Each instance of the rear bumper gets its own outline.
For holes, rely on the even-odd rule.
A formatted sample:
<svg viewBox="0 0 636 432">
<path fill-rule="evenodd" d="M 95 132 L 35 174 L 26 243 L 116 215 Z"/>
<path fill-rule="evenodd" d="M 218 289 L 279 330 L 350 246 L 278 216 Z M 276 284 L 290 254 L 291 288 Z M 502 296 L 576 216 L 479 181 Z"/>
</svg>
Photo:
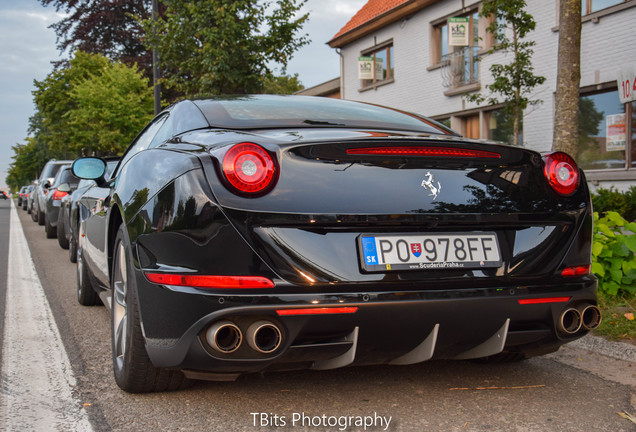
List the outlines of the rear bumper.
<svg viewBox="0 0 636 432">
<path fill-rule="evenodd" d="M 473 289 L 442 289 L 413 291 L 349 292 L 322 294 L 296 294 L 258 293 L 221 295 L 196 290 L 152 285 L 138 270 L 137 283 L 147 351 L 153 364 L 160 367 L 233 374 L 275 369 L 315 368 L 327 369 L 354 364 L 409 364 L 434 359 L 461 359 L 485 357 L 505 350 L 532 356 L 554 351 L 561 345 L 587 334 L 585 328 L 568 335 L 559 330 L 560 317 L 565 310 L 595 304 L 597 283 L 594 277 L 584 277 L 573 282 L 561 280 L 551 285 L 531 286 L 508 286 Z M 224 353 L 214 349 L 206 340 L 206 332 L 212 325 L 222 321 L 232 322 L 241 330 L 242 342 L 234 352 Z M 281 345 L 270 353 L 257 352 L 247 342 L 250 325 L 263 321 L 272 324 L 281 331 Z M 316 308 L 347 307 L 347 313 L 311 315 L 281 315 L 280 310 Z M 521 299 L 561 297 L 569 299 L 551 303 L 519 304 Z"/>
</svg>

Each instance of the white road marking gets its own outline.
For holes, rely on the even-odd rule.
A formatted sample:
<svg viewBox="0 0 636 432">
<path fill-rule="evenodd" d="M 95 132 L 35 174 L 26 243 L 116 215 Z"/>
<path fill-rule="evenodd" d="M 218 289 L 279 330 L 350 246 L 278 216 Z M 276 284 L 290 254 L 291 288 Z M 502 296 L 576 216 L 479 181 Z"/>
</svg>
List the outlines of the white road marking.
<svg viewBox="0 0 636 432">
<path fill-rule="evenodd" d="M 93 431 L 86 412 L 74 393 L 76 382 L 61 337 L 36 272 L 16 209 L 11 202 L 9 255 L 8 259 L 6 301 L 4 328 L 2 370 L 2 391 L 0 397 L 0 419 L 6 431 Z"/>
</svg>

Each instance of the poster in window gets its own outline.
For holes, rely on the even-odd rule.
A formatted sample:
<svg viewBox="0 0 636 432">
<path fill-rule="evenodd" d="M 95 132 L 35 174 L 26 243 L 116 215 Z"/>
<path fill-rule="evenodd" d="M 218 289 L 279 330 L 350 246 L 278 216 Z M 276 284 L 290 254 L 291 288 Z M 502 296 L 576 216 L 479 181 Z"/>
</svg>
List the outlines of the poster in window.
<svg viewBox="0 0 636 432">
<path fill-rule="evenodd" d="M 449 18 L 449 46 L 469 46 L 469 17 L 455 17 L 453 18 Z"/>
<path fill-rule="evenodd" d="M 615 114 L 606 116 L 606 151 L 624 151 L 626 148 L 626 129 L 625 114 Z"/>
<path fill-rule="evenodd" d="M 358 76 L 360 80 L 373 80 L 373 57 L 358 57 Z"/>
<path fill-rule="evenodd" d="M 383 72 L 383 58 L 377 57 L 376 56 L 375 63 L 375 76 L 376 80 L 380 80 L 384 79 Z"/>
</svg>

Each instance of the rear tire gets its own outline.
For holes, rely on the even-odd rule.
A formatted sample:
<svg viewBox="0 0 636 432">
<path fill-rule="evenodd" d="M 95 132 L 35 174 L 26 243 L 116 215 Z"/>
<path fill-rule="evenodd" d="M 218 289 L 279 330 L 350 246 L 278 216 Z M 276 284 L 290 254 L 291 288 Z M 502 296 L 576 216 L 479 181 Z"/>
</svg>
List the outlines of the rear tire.
<svg viewBox="0 0 636 432">
<path fill-rule="evenodd" d="M 83 259 L 83 251 L 78 250 L 76 271 L 77 275 L 77 297 L 80 304 L 84 306 L 92 306 L 101 304 L 99 297 L 92 285 L 89 274 Z"/>
<path fill-rule="evenodd" d="M 47 214 L 45 214 L 44 219 L 45 219 L 44 224 L 45 226 L 46 238 L 50 239 L 55 238 L 56 238 L 57 234 L 57 228 L 51 225 Z"/>
<path fill-rule="evenodd" d="M 119 387 L 128 392 L 134 393 L 153 392 L 177 390 L 189 385 L 193 382 L 186 378 L 181 371 L 158 368 L 152 365 L 145 348 L 145 343 L 140 324 L 139 307 L 130 243 L 122 224 L 118 231 L 114 246 L 112 275 L 111 280 L 112 302 L 111 314 L 112 330 L 111 335 L 113 364 L 115 379 Z"/>
<path fill-rule="evenodd" d="M 40 210 L 39 206 L 38 205 L 37 215 L 36 213 L 37 219 L 37 224 L 41 226 L 45 224 L 45 213 Z"/>
<path fill-rule="evenodd" d="M 69 241 L 69 258 L 70 262 L 75 263 L 77 262 L 77 253 L 78 255 L 77 246 L 77 242 L 72 233 L 70 235 L 71 239 Z"/>
<path fill-rule="evenodd" d="M 66 229 L 63 218 L 63 210 L 61 209 L 58 216 L 57 227 L 57 233 L 58 243 L 62 249 L 69 249 L 69 242 L 67 236 Z"/>
</svg>

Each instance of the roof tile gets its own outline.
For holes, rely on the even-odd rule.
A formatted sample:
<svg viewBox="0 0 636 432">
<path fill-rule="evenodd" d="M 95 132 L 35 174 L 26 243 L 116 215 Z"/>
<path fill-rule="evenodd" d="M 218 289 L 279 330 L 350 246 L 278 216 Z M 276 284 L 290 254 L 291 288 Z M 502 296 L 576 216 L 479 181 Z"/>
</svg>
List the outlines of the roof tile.
<svg viewBox="0 0 636 432">
<path fill-rule="evenodd" d="M 392 9 L 401 5 L 410 0 L 369 0 L 349 21 L 332 39 L 332 40 L 354 29 Z"/>
</svg>

